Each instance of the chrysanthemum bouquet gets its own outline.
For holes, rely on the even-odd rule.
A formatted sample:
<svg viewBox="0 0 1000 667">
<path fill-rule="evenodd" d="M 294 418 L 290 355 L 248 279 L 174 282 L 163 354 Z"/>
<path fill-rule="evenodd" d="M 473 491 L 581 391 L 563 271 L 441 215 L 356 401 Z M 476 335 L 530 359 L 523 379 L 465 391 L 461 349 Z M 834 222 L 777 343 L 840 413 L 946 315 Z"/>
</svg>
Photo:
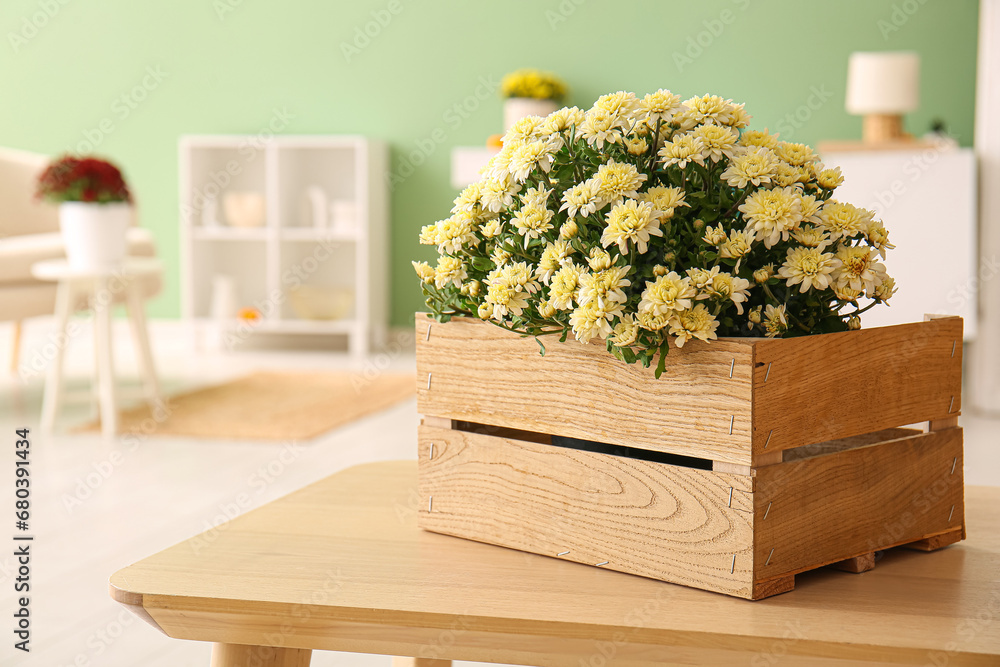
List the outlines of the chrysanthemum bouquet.
<svg viewBox="0 0 1000 667">
<path fill-rule="evenodd" d="M 831 198 L 842 179 L 839 169 L 825 169 L 809 146 L 781 141 L 764 130 L 750 130 L 743 106 L 710 94 L 682 102 L 677 95 L 663 89 L 639 99 L 628 91 L 605 95 L 586 113 L 574 107 L 560 109 L 546 118 L 525 117 L 504 136 L 503 148 L 484 169 L 482 179 L 460 193 L 448 218 L 422 228 L 420 243 L 438 246 L 437 266 L 414 261 L 429 307 L 442 322 L 454 315 L 475 316 L 525 336 L 570 335 L 585 343 L 600 337 L 616 358 L 649 366 L 659 351 L 658 376 L 671 342 L 679 348 L 692 338 L 709 341 L 720 336 L 792 336 L 860 328 L 860 314 L 891 297 L 896 287 L 880 261 L 891 247 L 885 227 L 871 212 Z"/>
<path fill-rule="evenodd" d="M 517 70 L 506 75 L 502 78 L 500 91 L 502 98 L 526 98 L 546 100 L 560 100 L 566 95 L 566 87 L 563 81 L 553 74 L 535 69 L 526 68 Z"/>
</svg>

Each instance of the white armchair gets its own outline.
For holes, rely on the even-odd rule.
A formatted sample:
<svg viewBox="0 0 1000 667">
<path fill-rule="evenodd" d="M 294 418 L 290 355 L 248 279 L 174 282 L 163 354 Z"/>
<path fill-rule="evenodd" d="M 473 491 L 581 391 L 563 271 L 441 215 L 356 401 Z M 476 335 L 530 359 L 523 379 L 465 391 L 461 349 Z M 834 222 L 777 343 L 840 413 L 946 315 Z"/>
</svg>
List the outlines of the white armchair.
<svg viewBox="0 0 1000 667">
<path fill-rule="evenodd" d="M 0 147 L 0 321 L 10 321 L 14 323 L 11 369 L 16 371 L 20 354 L 19 349 L 22 320 L 32 317 L 53 314 L 55 306 L 55 283 L 37 281 L 31 276 L 30 267 L 37 261 L 64 257 L 65 253 L 59 229 L 57 210 L 55 206 L 36 201 L 34 197 L 35 181 L 50 160 L 48 156 Z M 129 229 L 128 254 L 139 256 L 156 256 L 156 251 L 150 231 L 137 227 Z M 158 277 L 146 281 L 141 288 L 146 298 L 156 295 L 162 287 Z"/>
</svg>

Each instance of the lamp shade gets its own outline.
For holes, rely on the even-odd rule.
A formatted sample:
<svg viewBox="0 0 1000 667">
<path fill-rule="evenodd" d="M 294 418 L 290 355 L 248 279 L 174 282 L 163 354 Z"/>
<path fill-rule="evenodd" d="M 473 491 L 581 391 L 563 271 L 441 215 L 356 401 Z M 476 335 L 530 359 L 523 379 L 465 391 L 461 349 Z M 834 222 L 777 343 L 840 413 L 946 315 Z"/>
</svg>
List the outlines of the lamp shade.
<svg viewBox="0 0 1000 667">
<path fill-rule="evenodd" d="M 899 114 L 915 111 L 919 101 L 919 55 L 914 52 L 854 52 L 849 58 L 846 106 L 848 113 L 855 115 L 878 114 Z"/>
</svg>

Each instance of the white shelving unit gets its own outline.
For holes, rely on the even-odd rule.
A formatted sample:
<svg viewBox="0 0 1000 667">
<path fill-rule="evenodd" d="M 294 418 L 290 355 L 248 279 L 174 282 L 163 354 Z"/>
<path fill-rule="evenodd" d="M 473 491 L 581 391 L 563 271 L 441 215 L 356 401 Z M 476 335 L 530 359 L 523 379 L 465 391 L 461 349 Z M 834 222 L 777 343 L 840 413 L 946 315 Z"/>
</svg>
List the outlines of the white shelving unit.
<svg viewBox="0 0 1000 667">
<path fill-rule="evenodd" d="M 239 320 L 219 320 L 213 313 L 213 284 L 217 276 L 229 276 L 235 286 L 235 307 L 259 309 L 264 319 L 252 327 L 253 335 L 303 334 L 347 336 L 350 353 L 365 357 L 371 346 L 384 340 L 388 321 L 387 258 L 388 192 L 387 188 L 388 150 L 384 143 L 356 136 L 279 136 L 263 142 L 258 136 L 183 136 L 180 142 L 180 168 L 182 315 L 199 333 L 240 331 Z M 300 284 L 325 289 L 350 290 L 352 307 L 342 318 L 326 320 L 300 318 L 290 303 L 289 290 Z M 264 197 L 264 218 L 260 226 L 240 227 L 227 225 L 224 201 L 227 193 L 256 193 Z M 307 191 L 320 192 L 327 205 L 319 227 Z M 354 211 L 337 225 L 330 220 L 331 203 L 342 202 Z"/>
</svg>

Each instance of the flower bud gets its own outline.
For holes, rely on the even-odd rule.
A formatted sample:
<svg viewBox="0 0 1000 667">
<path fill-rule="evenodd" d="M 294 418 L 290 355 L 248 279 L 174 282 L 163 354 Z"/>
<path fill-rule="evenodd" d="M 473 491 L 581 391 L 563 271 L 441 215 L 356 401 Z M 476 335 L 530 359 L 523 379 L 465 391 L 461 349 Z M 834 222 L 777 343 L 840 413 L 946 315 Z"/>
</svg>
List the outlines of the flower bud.
<svg viewBox="0 0 1000 667">
<path fill-rule="evenodd" d="M 577 236 L 578 232 L 578 225 L 574 220 L 570 219 L 563 223 L 559 231 L 559 235 L 560 239 L 568 240 Z"/>
<path fill-rule="evenodd" d="M 761 312 L 762 310 L 761 306 L 757 306 L 748 312 L 748 318 L 751 323 L 756 324 L 760 324 L 762 316 Z"/>
<path fill-rule="evenodd" d="M 859 330 L 861 327 L 861 320 L 859 316 L 855 315 L 848 320 L 847 325 L 849 330 Z"/>
<path fill-rule="evenodd" d="M 665 275 L 669 272 L 668 268 L 662 265 L 657 265 L 653 267 L 653 272 L 656 277 L 659 277 Z"/>
</svg>

